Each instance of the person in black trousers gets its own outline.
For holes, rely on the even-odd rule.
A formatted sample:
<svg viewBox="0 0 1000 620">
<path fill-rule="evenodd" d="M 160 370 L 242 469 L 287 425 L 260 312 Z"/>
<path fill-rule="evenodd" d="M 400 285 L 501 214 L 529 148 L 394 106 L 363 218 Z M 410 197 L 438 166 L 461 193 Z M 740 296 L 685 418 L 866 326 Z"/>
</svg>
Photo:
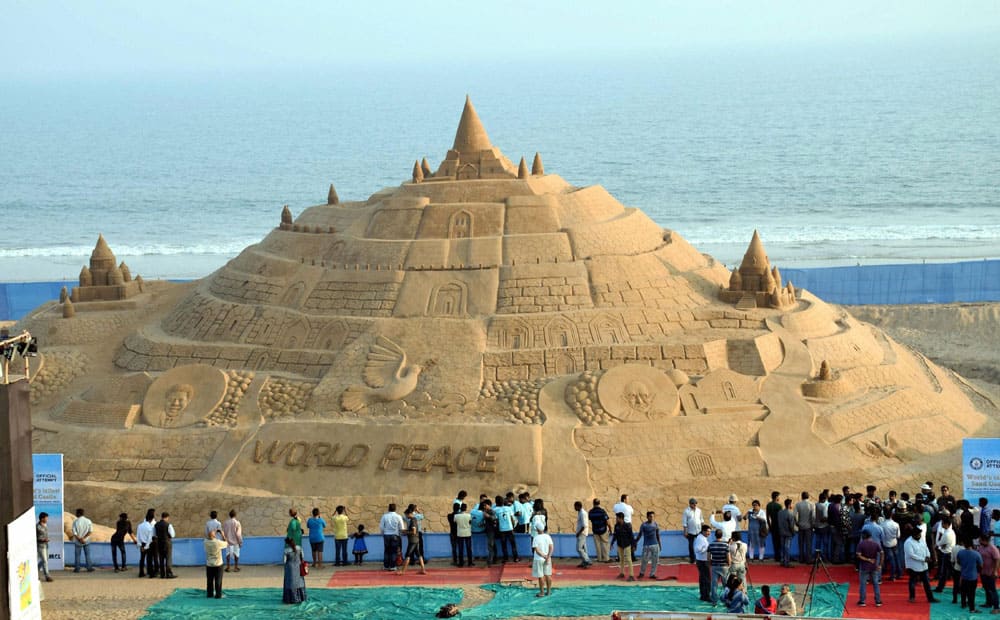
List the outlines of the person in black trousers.
<svg viewBox="0 0 1000 620">
<path fill-rule="evenodd" d="M 122 512 L 116 524 L 116 530 L 111 539 L 111 550 L 115 573 L 127 570 L 126 556 L 125 539 L 126 535 L 131 538 L 133 543 L 136 543 L 136 538 L 133 532 L 132 526 L 127 514 Z M 121 563 L 119 567 L 118 556 L 120 552 L 121 558 Z"/>
<path fill-rule="evenodd" d="M 168 512 L 162 512 L 160 521 L 155 525 L 158 567 L 160 577 L 166 579 L 171 579 L 176 577 L 172 570 L 172 540 L 175 536 L 174 529 L 170 521 L 170 516 Z"/>
<path fill-rule="evenodd" d="M 452 555 L 452 566 L 462 566 L 459 562 L 459 550 L 457 534 L 457 526 L 455 522 L 455 515 L 461 511 L 461 503 L 453 504 L 453 511 L 447 517 L 450 529 L 450 540 Z"/>
<path fill-rule="evenodd" d="M 139 571 L 138 576 L 151 578 L 155 577 L 158 565 L 156 557 L 155 523 L 155 510 L 151 508 L 147 511 L 144 521 L 138 527 L 136 532 L 138 544 L 140 549 Z"/>
</svg>

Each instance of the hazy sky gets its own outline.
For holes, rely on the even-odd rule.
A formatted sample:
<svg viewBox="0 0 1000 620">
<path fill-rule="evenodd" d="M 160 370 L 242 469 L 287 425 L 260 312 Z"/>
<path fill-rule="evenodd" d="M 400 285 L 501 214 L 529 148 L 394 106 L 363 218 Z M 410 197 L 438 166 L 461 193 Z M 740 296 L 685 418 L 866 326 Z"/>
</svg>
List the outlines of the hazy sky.
<svg viewBox="0 0 1000 620">
<path fill-rule="evenodd" d="M 929 38 L 1000 40 L 1000 3 L 996 0 L 968 1 L 883 0 L 810 2 L 801 0 L 752 2 L 748 0 L 671 2 L 604 0 L 418 1 L 244 1 L 0 0 L 0 77 L 50 78 L 160 74 L 194 74 L 206 71 L 245 71 L 419 63 L 442 68 L 478 59 L 489 61 L 674 53 L 724 48 L 760 48 L 865 41 L 908 41 Z"/>
</svg>

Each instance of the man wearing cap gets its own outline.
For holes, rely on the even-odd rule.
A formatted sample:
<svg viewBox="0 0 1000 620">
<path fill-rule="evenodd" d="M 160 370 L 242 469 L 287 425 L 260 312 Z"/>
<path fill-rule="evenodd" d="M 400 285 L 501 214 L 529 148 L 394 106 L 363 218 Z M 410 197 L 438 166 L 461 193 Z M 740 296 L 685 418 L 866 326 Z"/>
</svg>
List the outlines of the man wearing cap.
<svg viewBox="0 0 1000 620">
<path fill-rule="evenodd" d="M 682 529 L 688 541 L 689 563 L 695 563 L 695 556 L 694 543 L 696 538 L 699 534 L 704 523 L 702 513 L 698 505 L 697 498 L 690 498 L 688 507 L 684 509 L 682 519 Z"/>
<path fill-rule="evenodd" d="M 737 505 L 739 500 L 737 495 L 735 493 L 731 493 L 728 497 L 728 503 L 722 507 L 722 513 L 729 511 L 731 516 L 734 521 L 739 522 L 742 520 L 742 512 Z"/>
<path fill-rule="evenodd" d="M 921 494 L 926 505 L 927 504 L 933 504 L 935 499 L 935 495 L 933 491 L 933 485 L 932 481 L 926 481 L 921 487 Z"/>
<path fill-rule="evenodd" d="M 533 560 L 532 565 L 532 576 L 537 579 L 539 593 L 535 596 L 540 597 L 551 594 L 552 584 L 552 562 L 553 542 L 551 537 L 544 532 L 546 526 L 540 522 L 535 524 L 535 535 L 532 541 Z"/>
</svg>

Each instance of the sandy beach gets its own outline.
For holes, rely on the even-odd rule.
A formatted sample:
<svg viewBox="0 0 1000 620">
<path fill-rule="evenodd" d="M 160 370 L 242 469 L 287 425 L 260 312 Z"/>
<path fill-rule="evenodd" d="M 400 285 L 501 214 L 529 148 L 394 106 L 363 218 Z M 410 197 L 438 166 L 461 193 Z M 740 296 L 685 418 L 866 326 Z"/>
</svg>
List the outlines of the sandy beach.
<svg viewBox="0 0 1000 620">
<path fill-rule="evenodd" d="M 991 391 L 995 397 L 1000 394 L 1000 353 L 997 335 L 1000 331 L 1000 303 L 975 303 L 971 304 L 928 304 L 872 306 L 848 306 L 847 310 L 860 319 L 883 329 L 896 340 L 919 351 L 936 363 L 951 369 L 981 388 Z"/>
</svg>

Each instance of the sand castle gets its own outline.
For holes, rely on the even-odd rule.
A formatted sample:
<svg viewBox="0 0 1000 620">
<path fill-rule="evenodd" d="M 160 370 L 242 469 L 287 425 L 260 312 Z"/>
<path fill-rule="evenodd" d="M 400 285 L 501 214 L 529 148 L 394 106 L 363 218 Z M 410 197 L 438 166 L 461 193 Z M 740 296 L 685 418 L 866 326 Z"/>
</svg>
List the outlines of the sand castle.
<svg viewBox="0 0 1000 620">
<path fill-rule="evenodd" d="M 572 528 L 571 501 L 629 493 L 638 509 L 655 509 L 675 526 L 688 495 L 720 499 L 735 489 L 763 497 L 774 487 L 790 494 L 846 482 L 902 485 L 931 478 L 958 481 L 956 453 L 963 437 L 995 430 L 996 408 L 959 377 L 780 277 L 754 231 L 744 262 L 732 272 L 634 208 L 625 207 L 599 186 L 577 188 L 544 169 L 540 154 L 515 166 L 491 141 L 471 102 L 466 101 L 454 142 L 436 171 L 418 154 L 408 181 L 359 201 L 341 200 L 331 184 L 326 202 L 297 214 L 284 206 L 273 231 L 207 278 L 190 284 L 130 281 L 101 238 L 88 274 L 67 300 L 38 308 L 23 324 L 42 337 L 44 358 L 33 384 L 37 452 L 65 452 L 70 502 L 109 522 L 122 507 L 170 509 L 181 532 L 196 534 L 207 510 L 237 508 L 249 533 L 283 532 L 287 505 L 347 506 L 356 522 L 373 523 L 387 501 L 420 501 L 431 517 L 442 517 L 457 489 L 492 492 L 525 489 L 546 498 L 556 526 Z"/>
</svg>

